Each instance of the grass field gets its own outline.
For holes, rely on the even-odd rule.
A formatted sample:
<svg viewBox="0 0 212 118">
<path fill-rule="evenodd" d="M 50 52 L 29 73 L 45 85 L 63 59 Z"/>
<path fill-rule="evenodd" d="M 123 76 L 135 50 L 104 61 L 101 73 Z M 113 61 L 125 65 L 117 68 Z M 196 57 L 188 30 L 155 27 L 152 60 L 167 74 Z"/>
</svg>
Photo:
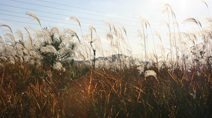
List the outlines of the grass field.
<svg viewBox="0 0 212 118">
<path fill-rule="evenodd" d="M 141 17 L 141 21 L 142 31 L 139 31 L 139 36 L 144 40 L 144 55 L 142 67 L 143 71 L 140 71 L 136 62 L 129 62 L 130 58 L 124 61 L 118 58 L 116 63 L 110 64 L 112 60 L 105 61 L 101 67 L 96 62 L 96 51 L 107 53 L 102 49 L 101 38 L 95 34 L 96 30 L 92 25 L 89 26 L 90 32 L 84 36 L 78 36 L 76 32 L 71 28 L 61 31 L 55 27 L 49 29 L 45 28 L 37 30 L 29 27 L 25 27 L 27 37 L 24 36 L 21 30 L 17 30 L 15 34 L 12 30 L 11 27 L 5 24 L 1 24 L 1 27 L 7 28 L 8 32 L 4 36 L 0 37 L 0 47 L 1 51 L 0 56 L 0 117 L 4 118 L 17 117 L 31 117 L 48 118 L 52 117 L 77 118 L 212 118 L 212 81 L 211 76 L 212 72 L 211 57 L 212 21 L 211 17 L 207 15 L 208 26 L 202 27 L 201 22 L 194 18 L 187 18 L 184 23 L 191 22 L 198 26 L 200 30 L 192 32 L 171 32 L 168 22 L 170 45 L 170 50 L 169 55 L 148 55 L 146 51 L 146 31 L 150 26 L 149 21 Z M 111 50 L 117 54 L 124 54 L 123 47 L 129 46 L 124 35 L 128 36 L 124 26 L 119 27 L 106 20 L 105 22 L 110 29 L 106 34 L 107 39 L 111 41 Z M 165 3 L 163 12 L 174 16 L 174 13 L 169 5 Z M 36 19 L 41 27 L 41 23 L 38 17 L 32 13 L 26 13 Z M 84 61 L 92 56 L 90 64 L 84 64 Z M 186 45 L 189 53 L 185 53 L 181 47 Z M 70 17 L 75 21 L 81 26 L 77 17 Z M 81 59 L 82 63 L 74 63 L 75 59 Z M 29 30 L 34 31 L 33 36 Z M 201 44 L 196 41 L 201 39 Z M 162 40 L 159 34 L 155 34 Z"/>
</svg>

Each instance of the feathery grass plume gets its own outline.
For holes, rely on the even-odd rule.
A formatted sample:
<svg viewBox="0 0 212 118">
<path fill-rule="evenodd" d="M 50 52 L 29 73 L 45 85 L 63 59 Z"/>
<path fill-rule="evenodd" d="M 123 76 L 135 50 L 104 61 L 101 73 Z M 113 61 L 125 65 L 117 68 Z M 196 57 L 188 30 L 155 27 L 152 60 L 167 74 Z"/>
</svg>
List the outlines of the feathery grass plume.
<svg viewBox="0 0 212 118">
<path fill-rule="evenodd" d="M 142 32 L 139 30 L 137 30 L 137 36 L 142 38 L 144 40 Z"/>
<path fill-rule="evenodd" d="M 27 31 L 32 30 L 33 30 L 35 34 L 33 34 L 34 38 L 32 42 L 33 45 L 34 43 L 34 47 L 40 48 L 40 47 L 43 43 L 40 38 L 40 35 L 38 31 L 34 28 L 30 26 L 26 26 L 25 28 L 30 29 Z"/>
<path fill-rule="evenodd" d="M 21 42 L 24 42 L 24 37 L 22 31 L 19 29 L 16 30 L 16 35 L 20 38 Z"/>
<path fill-rule="evenodd" d="M 210 16 L 206 16 L 205 15 L 204 20 L 206 20 L 210 23 L 212 23 L 212 17 Z"/>
<path fill-rule="evenodd" d="M 98 49 L 100 54 L 102 54 L 103 58 L 104 56 L 104 51 L 101 40 L 100 36 L 96 34 L 94 38 L 95 43 L 94 43 L 96 48 Z"/>
<path fill-rule="evenodd" d="M 13 34 L 11 33 L 6 33 L 5 36 L 5 42 L 7 43 L 11 43 L 13 46 L 15 42 L 15 38 Z"/>
<path fill-rule="evenodd" d="M 180 33 L 179 26 L 178 22 L 174 21 L 176 22 L 173 22 L 173 24 L 177 25 L 178 33 L 178 37 L 176 42 L 179 41 L 177 42 L 181 42 L 181 38 Z"/>
<path fill-rule="evenodd" d="M 177 21 L 174 21 L 173 24 L 175 24 L 179 29 L 179 25 Z"/>
<path fill-rule="evenodd" d="M 168 22 L 164 20 L 161 20 L 160 23 L 161 25 L 164 24 L 169 28 L 170 28 L 170 26 Z"/>
<path fill-rule="evenodd" d="M 194 41 L 197 41 L 197 37 L 195 33 L 193 32 L 185 33 L 187 32 L 182 32 L 181 35 L 186 38 L 194 44 L 192 45 L 196 45 L 196 42 Z"/>
<path fill-rule="evenodd" d="M 122 23 L 121 26 L 121 27 L 125 34 L 127 38 L 127 46 L 129 46 L 129 42 L 127 32 L 125 27 Z M 123 37 L 123 36 L 122 35 L 122 37 Z"/>
<path fill-rule="evenodd" d="M 193 98 L 194 100 L 196 97 L 196 90 L 193 90 L 194 93 L 189 93 Z"/>
<path fill-rule="evenodd" d="M 212 35 L 211 26 L 204 28 L 201 33 L 201 37 L 203 37 L 201 39 L 203 40 L 207 49 L 206 48 L 207 52 L 206 50 L 207 57 L 209 57 L 208 53 L 211 51 L 209 51 L 210 49 L 210 44 L 211 46 L 210 39 L 212 39 Z"/>
<path fill-rule="evenodd" d="M 172 8 L 169 4 L 161 4 L 163 5 L 162 8 L 161 12 L 162 14 L 167 13 L 168 19 L 168 23 L 167 24 L 169 32 L 170 47 L 171 60 L 172 62 L 172 47 L 171 44 L 172 46 L 171 41 L 171 35 L 170 22 L 170 12 L 172 16 L 172 20 L 173 18 L 176 22 L 176 17 L 174 12 Z M 174 30 L 174 27 L 173 28 Z"/>
<path fill-rule="evenodd" d="M 36 47 L 38 49 L 42 46 L 43 42 L 39 39 L 38 38 L 33 40 L 34 47 Z"/>
<path fill-rule="evenodd" d="M 39 58 L 39 53 L 34 50 L 31 50 L 29 53 L 32 57 L 37 58 Z"/>
<path fill-rule="evenodd" d="M 162 42 L 160 34 L 156 31 L 154 32 L 155 34 L 160 40 Z"/>
<path fill-rule="evenodd" d="M 52 38 L 51 40 L 50 32 L 47 30 L 39 30 L 39 38 L 40 36 L 39 40 L 41 38 L 46 42 L 51 42 L 52 44 Z"/>
<path fill-rule="evenodd" d="M 24 47 L 26 48 L 27 52 L 31 52 L 29 51 L 34 47 L 31 45 L 31 41 L 30 40 L 26 40 L 24 43 Z"/>
<path fill-rule="evenodd" d="M 12 29 L 9 25 L 3 24 L 0 25 L 1 27 L 5 27 L 9 28 L 10 32 L 13 33 Z"/>
<path fill-rule="evenodd" d="M 43 47 L 39 50 L 43 53 L 49 53 L 58 54 L 58 53 L 54 46 L 50 45 L 45 46 L 47 47 Z"/>
<path fill-rule="evenodd" d="M 37 20 L 40 26 L 40 28 L 41 26 L 42 28 L 41 23 L 39 19 L 35 14 L 27 12 L 26 15 L 28 15 L 32 17 Z"/>
<path fill-rule="evenodd" d="M 73 16 L 71 16 L 73 17 L 69 18 L 77 22 L 81 28 L 81 26 L 80 22 L 78 18 L 79 17 Z"/>
<path fill-rule="evenodd" d="M 71 39 L 71 37 L 67 36 L 62 36 L 59 38 L 63 41 L 62 42 L 61 44 L 65 44 L 64 45 L 68 43 L 69 44 L 73 43 L 68 39 Z"/>
<path fill-rule="evenodd" d="M 37 30 L 34 28 L 30 26 L 26 26 L 27 29 L 32 30 L 35 32 L 34 38 L 37 37 L 35 38 L 39 38 L 39 34 Z"/>
<path fill-rule="evenodd" d="M 212 39 L 212 34 L 211 27 L 207 28 L 209 27 L 205 28 L 204 28 L 201 33 L 201 36 L 204 37 L 203 39 L 205 43 L 205 38 L 206 40 L 207 38 L 207 42 L 206 43 L 209 44 L 208 40 L 209 42 L 209 39 Z"/>
<path fill-rule="evenodd" d="M 140 22 L 143 28 L 145 25 L 146 29 L 147 27 L 151 28 L 149 21 L 145 18 L 141 16 L 139 16 Z"/>
<path fill-rule="evenodd" d="M 91 23 L 90 25 L 89 23 L 89 28 L 91 36 L 90 34 L 91 38 L 92 41 L 93 39 L 93 29 L 96 33 L 96 30 Z"/>
<path fill-rule="evenodd" d="M 121 26 L 121 27 L 127 37 L 127 32 L 125 27 L 122 23 Z"/>
<path fill-rule="evenodd" d="M 179 45 L 179 49 L 183 50 L 181 51 L 187 50 L 188 44 L 185 42 L 181 42 Z"/>
<path fill-rule="evenodd" d="M 74 51 L 78 52 L 75 54 L 81 54 L 85 55 L 83 57 L 86 59 L 90 58 L 89 57 L 89 44 L 86 43 L 83 45 L 76 46 L 79 47 Z"/>
<path fill-rule="evenodd" d="M 114 37 L 113 36 L 110 31 L 107 31 L 106 38 L 107 36 L 107 40 L 111 40 L 112 41 Z"/>
<path fill-rule="evenodd" d="M 209 8 L 207 3 L 203 0 L 199 0 L 202 2 L 206 5 L 207 8 Z"/>
<path fill-rule="evenodd" d="M 99 35 L 96 34 L 94 38 L 94 42 L 95 41 L 101 44 L 102 45 L 101 43 L 101 39 Z"/>
<path fill-rule="evenodd" d="M 96 53 L 96 49 L 95 48 L 97 47 L 94 48 L 92 44 L 94 43 L 93 37 L 93 29 L 96 33 L 96 29 L 91 25 L 93 24 L 90 24 L 89 27 L 91 40 L 89 41 L 91 48 L 93 51 L 94 58 L 93 59 L 93 69 L 95 69 L 95 63 Z M 95 45 L 96 44 L 94 44 L 94 45 Z"/>
<path fill-rule="evenodd" d="M 99 43 L 98 42 L 94 42 L 94 44 L 95 48 L 93 49 L 98 50 L 99 53 L 101 48 L 101 47 Z"/>
<path fill-rule="evenodd" d="M 146 39 L 148 35 L 147 32 L 146 33 L 148 26 L 151 30 L 151 27 L 149 21 L 145 18 L 139 15 L 140 22 L 142 29 L 143 37 L 140 38 L 143 38 L 144 42 L 144 46 L 145 50 L 144 49 L 145 53 L 145 60 L 146 62 L 148 58 L 147 54 L 148 50 L 148 40 Z"/>
<path fill-rule="evenodd" d="M 137 43 L 141 46 L 143 47 L 145 46 L 141 43 Z"/>
<path fill-rule="evenodd" d="M 57 27 L 52 27 L 50 33 L 51 35 L 58 34 L 59 36 L 59 31 Z"/>
<path fill-rule="evenodd" d="M 144 31 L 146 27 L 146 30 L 148 26 L 151 30 L 151 27 L 149 21 L 145 18 L 139 15 L 139 17 L 142 28 L 143 32 Z"/>
<path fill-rule="evenodd" d="M 69 19 L 71 19 L 75 21 L 79 24 L 82 35 L 83 35 L 83 34 L 80 22 L 78 18 L 79 17 L 73 16 Z"/>
<path fill-rule="evenodd" d="M 57 35 L 62 36 L 60 35 L 65 35 L 65 34 L 64 30 L 59 30 L 58 28 L 59 34 Z"/>
<path fill-rule="evenodd" d="M 162 12 L 162 14 L 167 13 L 167 15 L 170 10 L 170 13 L 174 16 L 172 17 L 176 18 L 175 15 L 175 14 L 171 6 L 172 5 L 166 4 L 162 4 L 161 14 Z"/>
<path fill-rule="evenodd" d="M 0 35 L 0 46 L 3 46 L 5 48 L 6 47 L 5 44 L 4 40 Z"/>
<path fill-rule="evenodd" d="M 7 45 L 6 48 L 6 54 L 7 56 L 11 56 L 12 59 L 16 54 L 16 50 L 13 49 L 13 46 Z"/>
<path fill-rule="evenodd" d="M 127 45 L 127 43 L 124 37 L 121 32 L 121 28 L 119 32 L 119 37 L 123 43 L 123 44 Z"/>
<path fill-rule="evenodd" d="M 93 29 L 96 33 L 96 30 L 91 23 L 90 25 L 89 23 L 89 29 L 91 33 Z"/>
<path fill-rule="evenodd" d="M 109 28 L 111 32 L 112 30 L 111 24 L 109 20 L 106 19 L 101 21 L 104 22 Z"/>
<path fill-rule="evenodd" d="M 5 54 L 6 48 L 5 42 L 4 41 L 2 37 L 0 35 L 0 55 L 2 55 L 2 53 Z M 1 60 L 1 59 L 0 58 L 0 60 Z"/>
<path fill-rule="evenodd" d="M 175 46 L 175 33 L 173 32 L 171 32 L 171 42 L 172 46 Z"/>
<path fill-rule="evenodd" d="M 196 24 L 197 26 L 198 24 L 198 26 L 201 30 L 202 26 L 202 25 L 200 21 L 196 18 L 190 18 L 192 17 L 185 19 L 182 23 L 192 22 Z"/>
<path fill-rule="evenodd" d="M 127 44 L 123 35 L 122 34 L 122 30 L 119 26 L 117 29 L 118 29 L 117 31 L 118 37 L 119 40 L 120 38 L 123 43 L 124 44 L 126 44 L 127 46 Z"/>
<path fill-rule="evenodd" d="M 118 31 L 114 24 L 112 23 L 114 22 L 111 22 L 113 30 L 112 29 L 113 33 L 113 35 L 114 33 L 117 38 L 119 35 Z"/>
<path fill-rule="evenodd" d="M 81 42 L 77 34 L 73 29 L 69 28 L 68 27 L 65 31 L 66 34 L 67 32 L 70 36 L 74 36 L 79 40 L 77 41 Z"/>
<path fill-rule="evenodd" d="M 165 49 L 163 45 L 158 44 L 158 46 L 164 54 L 165 50 Z"/>
<path fill-rule="evenodd" d="M 70 53 L 75 55 L 75 51 L 70 48 L 64 47 L 62 48 L 58 51 L 60 55 L 64 55 L 65 54 Z"/>
<path fill-rule="evenodd" d="M 160 9 L 162 14 L 168 11 L 169 7 L 172 12 L 172 7 L 168 4 L 161 3 L 162 6 L 161 9 Z"/>
<path fill-rule="evenodd" d="M 140 22 L 142 29 L 143 32 L 142 33 L 139 29 L 138 32 L 138 36 L 140 36 L 144 41 L 144 50 L 145 54 L 144 52 L 145 56 L 145 61 L 147 61 L 147 49 L 146 36 L 147 34 L 144 33 L 146 32 L 145 29 L 147 30 L 147 27 L 149 23 L 145 18 L 139 15 Z"/>
<path fill-rule="evenodd" d="M 31 42 L 31 46 L 33 46 L 33 41 L 30 33 L 26 27 L 24 27 L 28 34 L 28 36 Z"/>
<path fill-rule="evenodd" d="M 32 58 L 28 55 L 24 56 L 23 57 L 24 62 L 29 62 L 31 59 Z"/>
<path fill-rule="evenodd" d="M 5 48 L 5 43 L 2 37 L 0 35 L 0 44 L 4 46 Z"/>
<path fill-rule="evenodd" d="M 25 49 L 24 48 L 24 47 L 21 43 L 17 43 L 14 45 L 14 49 L 18 51 L 21 50 Z"/>
<path fill-rule="evenodd" d="M 89 38 L 91 34 L 89 33 L 88 33 L 85 35 L 81 37 L 85 40 L 84 41 L 90 42 L 89 41 L 90 39 Z"/>
<path fill-rule="evenodd" d="M 61 70 L 63 66 L 62 65 L 60 62 L 56 62 L 55 64 L 54 62 L 53 69 L 57 70 Z"/>
</svg>

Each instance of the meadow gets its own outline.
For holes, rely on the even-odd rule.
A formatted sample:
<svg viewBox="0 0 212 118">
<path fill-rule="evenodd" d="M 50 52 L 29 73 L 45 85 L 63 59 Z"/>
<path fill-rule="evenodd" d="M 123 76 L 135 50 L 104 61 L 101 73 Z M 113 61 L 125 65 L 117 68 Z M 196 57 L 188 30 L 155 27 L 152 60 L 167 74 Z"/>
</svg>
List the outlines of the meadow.
<svg viewBox="0 0 212 118">
<path fill-rule="evenodd" d="M 7 32 L 0 39 L 0 117 L 4 118 L 17 117 L 39 117 L 48 118 L 52 117 L 77 118 L 208 118 L 212 117 L 212 87 L 211 83 L 212 65 L 211 49 L 212 29 L 212 17 L 208 16 L 205 18 L 208 23 L 206 27 L 202 27 L 201 22 L 196 18 L 187 18 L 183 23 L 192 23 L 200 29 L 197 31 L 187 32 L 171 31 L 170 22 L 166 22 L 169 31 L 170 47 L 168 55 L 161 53 L 164 55 L 158 55 L 155 50 L 153 55 L 147 54 L 147 47 L 146 30 L 151 28 L 147 19 L 140 17 L 140 21 L 142 30 L 138 31 L 138 36 L 143 40 L 144 54 L 144 58 L 137 60 L 130 56 L 124 57 L 120 54 L 131 55 L 130 47 L 128 44 L 127 32 L 124 26 L 115 26 L 110 20 L 104 21 L 109 29 L 106 33 L 106 37 L 110 42 L 110 52 L 106 51 L 102 48 L 101 39 L 96 33 L 95 27 L 91 25 L 89 27 L 90 32 L 82 36 L 78 36 L 77 32 L 70 28 L 65 29 L 61 31 L 57 27 L 43 28 L 40 20 L 35 14 L 26 12 L 28 15 L 37 20 L 38 24 L 42 29 L 35 29 L 31 27 L 25 27 L 26 37 L 19 28 L 14 34 L 11 27 L 6 24 L 0 24 Z M 164 4 L 162 13 L 167 13 L 169 20 L 174 21 L 176 20 L 174 12 L 169 4 Z M 113 58 L 103 56 L 107 54 L 118 54 L 115 62 Z M 70 18 L 81 27 L 80 20 L 74 16 Z M 102 53 L 103 58 L 96 60 L 96 53 L 97 51 Z M 161 40 L 160 34 L 155 31 L 155 35 Z M 173 22 L 176 24 L 174 28 L 179 28 L 177 22 Z M 129 51 L 124 50 L 127 47 Z M 77 63 L 76 60 L 82 60 Z"/>
</svg>

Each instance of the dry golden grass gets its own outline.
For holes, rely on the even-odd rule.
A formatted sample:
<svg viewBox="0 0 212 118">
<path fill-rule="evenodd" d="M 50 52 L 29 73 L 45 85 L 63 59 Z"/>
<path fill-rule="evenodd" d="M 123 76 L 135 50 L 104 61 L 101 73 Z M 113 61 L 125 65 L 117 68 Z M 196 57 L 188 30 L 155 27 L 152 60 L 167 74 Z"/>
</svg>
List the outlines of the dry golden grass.
<svg viewBox="0 0 212 118">
<path fill-rule="evenodd" d="M 0 55 L 4 57 L 0 61 L 0 117 L 44 117 L 48 118 L 53 117 L 93 118 L 178 118 L 203 117 L 207 118 L 212 117 L 212 99 L 211 70 L 212 70 L 209 53 L 210 47 L 208 43 L 212 36 L 210 24 L 205 28 L 203 28 L 201 22 L 195 18 L 188 18 L 183 23 L 192 22 L 199 26 L 202 30 L 195 32 L 187 32 L 181 33 L 171 32 L 170 18 L 168 17 L 169 22 L 165 22 L 169 29 L 170 43 L 170 53 L 173 53 L 171 46 L 176 46 L 176 60 L 178 55 L 177 50 L 180 46 L 187 49 L 189 44 L 186 39 L 190 40 L 193 47 L 197 55 L 197 47 L 196 43 L 200 36 L 203 37 L 203 45 L 206 45 L 205 55 L 196 56 L 188 60 L 183 54 L 184 49 L 181 49 L 182 63 L 172 61 L 172 59 L 170 64 L 166 58 L 164 46 L 162 44 L 161 48 L 163 55 L 159 56 L 156 53 L 152 55 L 147 54 L 147 28 L 151 29 L 150 24 L 145 18 L 140 17 L 140 21 L 142 29 L 138 34 L 144 41 L 143 45 L 145 52 L 145 61 L 152 61 L 152 65 L 145 62 L 143 66 L 144 71 L 140 72 L 134 63 L 128 66 L 125 62 L 129 61 L 129 58 L 124 62 L 112 63 L 112 58 L 108 60 L 109 65 L 115 67 L 109 67 L 95 68 L 95 64 L 94 66 L 84 64 L 85 59 L 91 59 L 93 54 L 95 63 L 95 50 L 110 54 L 113 52 L 119 54 L 126 51 L 122 48 L 127 45 L 125 38 L 122 34 L 122 30 L 127 37 L 127 31 L 123 25 L 120 27 L 115 26 L 111 19 L 104 21 L 109 28 L 105 37 L 110 41 L 110 49 L 106 50 L 101 49 L 101 39 L 96 33 L 95 27 L 91 25 L 89 27 L 90 31 L 88 35 L 82 36 L 84 40 L 81 43 L 81 39 L 73 29 L 69 28 L 61 33 L 57 27 L 38 31 L 25 26 L 29 39 L 24 41 L 23 33 L 17 29 L 17 34 L 22 42 L 17 42 L 9 25 L 2 24 L 1 26 L 9 28 L 10 32 L 5 35 L 5 43 L 2 39 L 0 44 L 6 49 L 18 52 L 19 50 L 12 50 L 14 46 L 20 43 L 23 49 L 22 55 L 35 57 L 42 53 L 44 48 L 49 48 L 55 52 L 51 57 L 63 64 L 65 70 L 54 70 L 52 65 L 46 65 L 52 58 L 48 58 L 41 64 L 30 64 L 29 62 L 21 61 L 22 57 L 18 58 L 19 55 L 16 54 Z M 56 56 L 64 52 L 71 52 L 76 57 L 83 59 L 81 64 L 71 64 L 65 60 Z M 176 20 L 175 14 L 169 4 L 164 4 L 162 13 L 171 13 L 172 20 Z M 67 49 L 66 45 L 73 43 L 74 37 L 80 42 L 75 45 L 77 50 Z M 41 26 L 40 19 L 34 14 L 28 13 L 26 14 L 36 19 Z M 206 56 L 205 60 L 205 64 L 198 62 L 201 58 L 200 56 Z M 81 26 L 79 19 L 76 17 L 70 17 L 75 21 Z M 36 35 L 33 37 L 27 29 L 34 30 Z M 162 42 L 162 38 L 159 33 L 155 32 L 155 34 Z M 174 22 L 173 28 L 179 27 L 178 23 Z M 211 21 L 210 16 L 205 19 L 210 23 Z M 176 43 L 176 38 L 179 38 L 179 47 Z M 32 40 L 35 39 L 39 39 L 39 44 Z M 63 37 L 60 38 L 53 36 L 56 34 Z M 189 53 L 188 57 L 195 56 Z M 39 61 L 38 56 L 35 60 L 33 61 Z M 9 60 L 10 59 L 14 60 L 12 64 Z M 30 45 L 26 45 L 29 40 Z M 203 1 L 207 7 L 207 3 Z M 62 41 L 59 43 L 52 43 L 57 42 Z"/>
</svg>

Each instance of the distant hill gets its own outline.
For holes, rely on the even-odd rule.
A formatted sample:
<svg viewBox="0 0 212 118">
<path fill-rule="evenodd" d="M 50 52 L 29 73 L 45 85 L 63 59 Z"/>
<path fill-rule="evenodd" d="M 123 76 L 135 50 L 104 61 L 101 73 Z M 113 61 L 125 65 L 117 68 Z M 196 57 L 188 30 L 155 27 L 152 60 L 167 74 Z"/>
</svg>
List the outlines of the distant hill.
<svg viewBox="0 0 212 118">
<path fill-rule="evenodd" d="M 134 65 L 139 66 L 144 64 L 144 62 L 138 59 L 130 57 L 131 56 L 127 56 L 123 54 L 113 54 L 113 55 L 105 57 L 99 57 L 95 59 L 95 67 L 98 67 L 96 68 L 100 67 L 109 68 L 120 67 L 120 63 L 122 67 L 125 66 L 129 67 L 131 64 L 131 66 Z M 87 65 L 92 65 L 93 61 L 94 60 L 85 60 L 83 63 Z M 80 63 L 81 65 L 82 61 L 75 61 L 75 63 Z"/>
<path fill-rule="evenodd" d="M 113 54 L 113 55 L 105 57 L 98 57 L 94 60 L 97 62 L 98 61 L 106 61 L 115 62 L 119 60 L 119 58 L 122 60 L 126 60 L 128 58 L 132 58 L 123 54 Z M 85 60 L 84 62 L 86 63 L 87 61 L 87 63 L 91 61 L 94 61 L 92 60 Z M 78 63 L 82 63 L 82 61 L 77 61 L 77 60 L 74 62 Z"/>
</svg>

